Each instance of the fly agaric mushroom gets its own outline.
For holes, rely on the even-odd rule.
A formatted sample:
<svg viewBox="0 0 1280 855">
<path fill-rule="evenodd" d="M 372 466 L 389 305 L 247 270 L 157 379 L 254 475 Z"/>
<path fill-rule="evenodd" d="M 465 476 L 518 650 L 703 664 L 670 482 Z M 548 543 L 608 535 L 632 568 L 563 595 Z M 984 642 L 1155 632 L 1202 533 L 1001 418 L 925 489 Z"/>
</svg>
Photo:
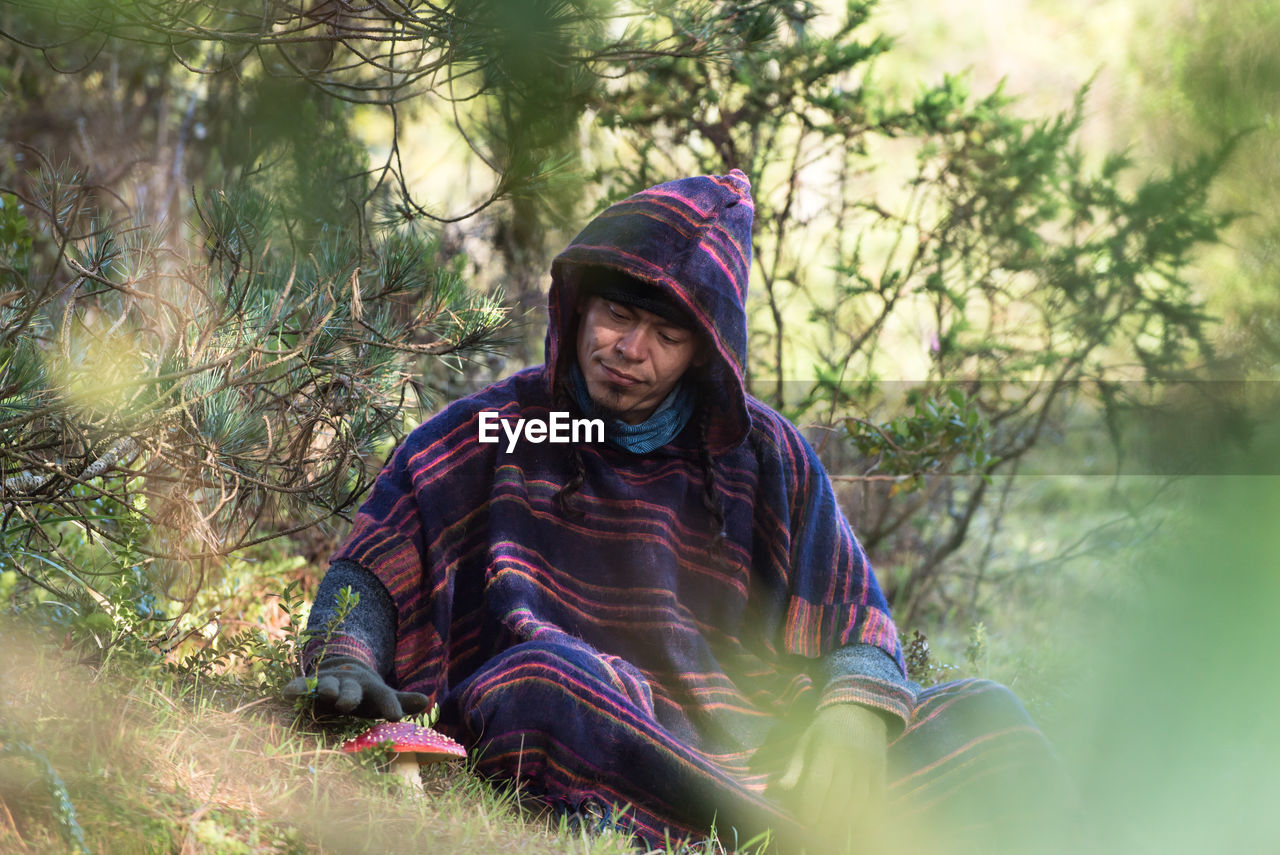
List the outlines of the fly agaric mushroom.
<svg viewBox="0 0 1280 855">
<path fill-rule="evenodd" d="M 466 756 L 465 748 L 453 739 L 430 728 L 407 722 L 382 722 L 360 735 L 345 742 L 341 747 L 342 752 L 353 753 L 389 743 L 393 753 L 387 771 L 398 776 L 418 792 L 423 791 L 419 770 L 420 764 L 428 764 Z"/>
</svg>

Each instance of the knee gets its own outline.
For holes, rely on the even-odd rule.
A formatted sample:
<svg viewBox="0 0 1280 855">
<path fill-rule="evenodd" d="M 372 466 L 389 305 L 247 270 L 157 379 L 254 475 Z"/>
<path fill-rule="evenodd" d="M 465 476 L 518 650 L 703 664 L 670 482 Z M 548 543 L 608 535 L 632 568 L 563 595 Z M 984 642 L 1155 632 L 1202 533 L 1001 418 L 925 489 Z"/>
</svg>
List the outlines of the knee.
<svg viewBox="0 0 1280 855">
<path fill-rule="evenodd" d="M 526 726 L 550 730 L 559 729 L 574 712 L 599 706 L 617 708 L 619 704 L 653 710 L 648 683 L 640 672 L 624 660 L 602 654 L 585 645 L 568 644 L 555 641 L 530 640 L 509 648 L 491 659 L 459 689 L 459 701 L 463 710 L 477 713 L 484 719 L 519 717 Z"/>
<path fill-rule="evenodd" d="M 932 687 L 919 694 L 914 718 L 920 720 L 931 717 L 936 713 L 943 713 L 950 726 L 989 732 L 994 729 L 1031 725 L 1032 721 L 1023 704 L 1013 691 L 1001 683 L 986 679 L 966 679 Z"/>
<path fill-rule="evenodd" d="M 565 688 L 565 679 L 569 670 L 567 657 L 558 645 L 544 642 L 528 641 L 503 651 L 490 659 L 460 686 L 459 695 L 463 708 L 473 710 L 489 707 L 504 707 L 508 696 L 516 695 L 520 696 L 520 706 L 537 708 L 541 705 L 533 702 L 546 695 L 562 693 Z"/>
<path fill-rule="evenodd" d="M 987 679 L 974 680 L 972 703 L 979 711 L 979 715 L 987 722 L 999 722 L 1009 727 L 1032 724 L 1031 718 L 1022 702 L 1014 692 L 1003 684 Z"/>
</svg>

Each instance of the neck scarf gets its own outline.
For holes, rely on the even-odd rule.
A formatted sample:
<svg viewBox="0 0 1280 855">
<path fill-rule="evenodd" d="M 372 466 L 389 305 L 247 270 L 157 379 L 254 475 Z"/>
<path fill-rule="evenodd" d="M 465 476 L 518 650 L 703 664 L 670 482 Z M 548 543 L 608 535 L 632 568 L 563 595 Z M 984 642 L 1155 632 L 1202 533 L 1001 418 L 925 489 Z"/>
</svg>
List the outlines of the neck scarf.
<svg viewBox="0 0 1280 855">
<path fill-rule="evenodd" d="M 646 454 L 666 444 L 676 437 L 688 422 L 692 415 L 695 401 L 691 385 L 682 379 L 648 418 L 639 424 L 631 425 L 619 419 L 605 417 L 605 433 L 606 441 L 618 448 L 637 454 Z M 581 410 L 589 416 L 596 417 L 600 415 L 598 408 L 590 397 L 585 378 L 576 362 L 570 368 L 571 385 L 575 400 Z"/>
</svg>

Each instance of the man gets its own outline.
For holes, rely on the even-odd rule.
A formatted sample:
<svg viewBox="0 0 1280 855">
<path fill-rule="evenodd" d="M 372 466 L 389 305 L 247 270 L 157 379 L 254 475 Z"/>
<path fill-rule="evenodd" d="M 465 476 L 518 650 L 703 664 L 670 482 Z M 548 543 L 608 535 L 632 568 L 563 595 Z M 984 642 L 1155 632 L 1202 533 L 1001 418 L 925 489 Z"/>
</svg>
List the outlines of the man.
<svg viewBox="0 0 1280 855">
<path fill-rule="evenodd" d="M 410 434 L 386 467 L 321 585 L 310 626 L 324 627 L 338 590 L 349 585 L 361 600 L 323 649 L 307 651 L 319 708 L 393 720 L 439 703 L 439 727 L 467 745 L 481 773 L 519 782 L 524 791 L 570 813 L 601 807 L 644 842 L 704 837 L 714 825 L 721 840 L 742 841 L 765 830 L 799 845 L 869 839 L 880 831 L 887 801 L 905 812 L 968 804 L 974 771 L 1032 770 L 1048 752 L 1016 700 L 1002 688 L 979 680 L 922 692 L 905 678 L 902 652 L 883 596 L 815 454 L 793 425 L 745 392 L 746 299 L 753 206 L 746 176 L 737 171 L 658 184 L 610 207 L 590 223 L 552 264 L 546 361 L 449 406 Z M 599 441 L 551 442 L 556 413 L 604 421 Z M 300 679 L 287 690 L 295 698 L 308 691 Z"/>
</svg>

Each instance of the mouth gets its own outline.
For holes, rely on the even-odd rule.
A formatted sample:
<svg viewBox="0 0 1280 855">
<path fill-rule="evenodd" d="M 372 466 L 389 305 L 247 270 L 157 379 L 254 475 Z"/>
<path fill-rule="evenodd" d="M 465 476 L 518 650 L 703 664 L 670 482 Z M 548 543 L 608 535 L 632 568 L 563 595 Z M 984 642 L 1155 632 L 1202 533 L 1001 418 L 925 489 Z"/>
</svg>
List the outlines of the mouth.
<svg viewBox="0 0 1280 855">
<path fill-rule="evenodd" d="M 640 379 L 616 370 L 603 363 L 599 363 L 605 372 L 606 377 L 609 381 L 619 385 L 630 386 L 640 383 Z"/>
</svg>

